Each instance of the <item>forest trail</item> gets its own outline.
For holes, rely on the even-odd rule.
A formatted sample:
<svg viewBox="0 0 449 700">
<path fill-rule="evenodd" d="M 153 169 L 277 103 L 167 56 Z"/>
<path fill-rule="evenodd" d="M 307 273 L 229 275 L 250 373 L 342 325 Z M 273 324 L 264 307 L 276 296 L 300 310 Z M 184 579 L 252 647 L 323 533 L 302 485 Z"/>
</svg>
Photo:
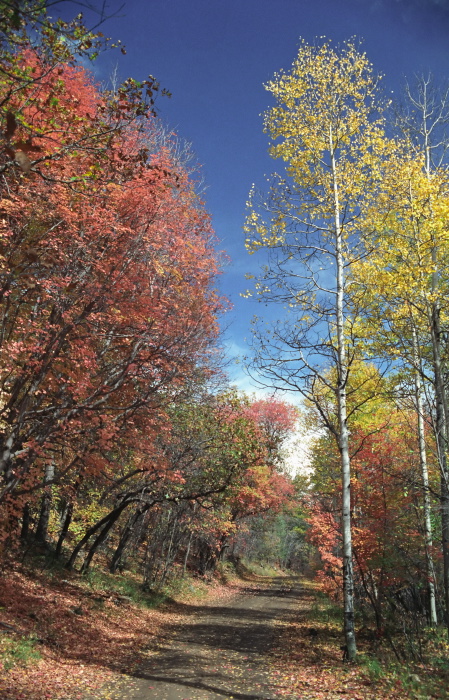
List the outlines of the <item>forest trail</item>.
<svg viewBox="0 0 449 700">
<path fill-rule="evenodd" d="M 249 585 L 238 594 L 224 601 L 207 601 L 199 605 L 180 605 L 178 623 L 166 628 L 164 637 L 159 643 L 158 648 L 149 650 L 145 661 L 138 670 L 118 684 L 109 687 L 101 697 L 114 699 L 121 698 L 128 700 L 202 700 L 232 698 L 236 700 L 273 700 L 278 697 L 279 690 L 270 675 L 267 655 L 275 642 L 276 620 L 284 619 L 294 612 L 300 592 L 298 580 L 284 577 L 272 577 L 256 587 Z"/>
</svg>

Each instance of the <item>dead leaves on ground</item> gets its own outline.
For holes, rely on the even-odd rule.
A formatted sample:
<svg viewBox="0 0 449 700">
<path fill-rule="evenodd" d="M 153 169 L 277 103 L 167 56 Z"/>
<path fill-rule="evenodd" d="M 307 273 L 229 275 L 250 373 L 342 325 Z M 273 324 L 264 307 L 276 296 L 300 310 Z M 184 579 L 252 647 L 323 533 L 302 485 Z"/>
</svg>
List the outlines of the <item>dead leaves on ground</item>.
<svg viewBox="0 0 449 700">
<path fill-rule="evenodd" d="M 15 570 L 2 574 L 0 601 L 0 617 L 2 622 L 15 628 L 15 632 L 4 626 L 0 633 L 0 650 L 2 639 L 33 640 L 35 649 L 41 657 L 40 661 L 24 665 L 26 660 L 9 669 L 0 671 L 0 696 L 4 700 L 44 700 L 60 698 L 67 700 L 85 698 L 87 693 L 111 679 L 115 674 L 130 670 L 139 663 L 141 651 L 157 633 L 163 623 L 163 613 L 156 611 L 137 608 L 122 600 L 118 606 L 116 598 L 107 592 L 89 591 L 87 584 L 76 579 L 53 581 L 41 573 L 33 575 L 24 571 Z"/>
<path fill-rule="evenodd" d="M 28 641 L 41 657 L 39 661 L 31 659 L 29 664 L 19 663 L 11 668 L 0 670 L 0 697 L 4 700 L 81 700 L 94 695 L 96 690 L 107 683 L 110 688 L 121 688 L 117 680 L 125 674 L 130 674 L 149 659 L 148 648 L 156 652 L 169 626 L 186 623 L 184 603 L 190 603 L 197 591 L 178 598 L 179 603 L 164 609 L 151 610 L 135 606 L 128 598 L 107 590 L 92 590 L 84 580 L 76 576 L 65 579 L 52 579 L 44 573 L 17 568 L 2 574 L 0 598 L 0 652 L 7 641 Z M 313 590 L 304 587 L 294 614 L 276 622 L 277 638 L 269 657 L 271 686 L 280 700 L 391 700 L 408 700 L 412 698 L 444 698 L 446 689 L 427 695 L 420 691 L 421 679 L 427 680 L 431 669 L 422 667 L 410 673 L 411 683 L 405 687 L 403 679 L 385 673 L 376 680 L 365 666 L 342 663 L 340 627 L 329 622 L 312 621 L 311 614 L 315 598 Z M 205 607 L 218 599 L 224 601 L 249 582 L 234 582 L 232 587 L 216 584 L 204 586 Z M 222 661 L 227 666 L 225 670 L 242 693 L 248 691 L 248 668 L 243 669 L 223 652 Z M 263 586 L 262 581 L 253 580 L 252 585 Z"/>
<path fill-rule="evenodd" d="M 83 700 L 105 684 L 115 683 L 125 673 L 131 673 L 143 662 L 149 647 L 157 648 L 167 626 L 181 620 L 181 605 L 202 594 L 214 599 L 225 599 L 234 593 L 233 588 L 214 582 L 195 585 L 195 589 L 178 595 L 179 610 L 176 604 L 157 610 L 138 607 L 127 597 L 110 590 L 91 589 L 86 580 L 76 575 L 62 574 L 59 578 L 50 576 L 47 572 L 15 566 L 0 575 L 0 658 L 0 696 L 2 700 Z M 39 659 L 17 659 L 17 664 L 10 667 L 7 654 L 1 655 L 7 645 L 24 645 L 34 649 Z"/>
<path fill-rule="evenodd" d="M 273 683 L 278 687 L 277 695 L 288 700 L 358 700 L 402 700 L 443 698 L 447 697 L 447 687 L 441 686 L 439 690 L 437 683 L 432 694 L 423 689 L 421 679 L 432 674 L 432 669 L 423 666 L 419 669 L 420 677 L 412 668 L 406 679 L 384 669 L 380 677 L 374 677 L 366 664 L 350 664 L 343 662 L 341 646 L 343 642 L 339 625 L 331 622 L 312 622 L 315 627 L 311 628 L 310 612 L 315 604 L 315 594 L 312 586 L 306 584 L 298 601 L 297 610 L 291 619 L 277 621 L 278 639 L 271 653 L 271 675 Z M 361 645 L 360 652 L 364 651 Z"/>
</svg>

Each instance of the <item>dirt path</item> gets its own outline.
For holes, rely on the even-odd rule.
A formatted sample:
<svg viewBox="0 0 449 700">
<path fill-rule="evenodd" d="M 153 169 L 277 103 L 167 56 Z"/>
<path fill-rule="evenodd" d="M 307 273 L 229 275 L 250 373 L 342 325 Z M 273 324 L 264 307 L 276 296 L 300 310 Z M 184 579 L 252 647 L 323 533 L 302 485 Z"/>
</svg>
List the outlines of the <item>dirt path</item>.
<svg viewBox="0 0 449 700">
<path fill-rule="evenodd" d="M 274 578 L 261 587 L 246 587 L 242 592 L 223 602 L 212 601 L 203 605 L 181 605 L 179 623 L 169 627 L 157 650 L 149 651 L 146 660 L 139 670 L 108 692 L 102 697 L 132 700 L 198 700 L 232 698 L 236 700 L 273 700 L 277 697 L 275 685 L 270 681 L 267 654 L 275 640 L 275 620 L 292 614 L 299 591 L 299 584 L 292 579 Z"/>
</svg>

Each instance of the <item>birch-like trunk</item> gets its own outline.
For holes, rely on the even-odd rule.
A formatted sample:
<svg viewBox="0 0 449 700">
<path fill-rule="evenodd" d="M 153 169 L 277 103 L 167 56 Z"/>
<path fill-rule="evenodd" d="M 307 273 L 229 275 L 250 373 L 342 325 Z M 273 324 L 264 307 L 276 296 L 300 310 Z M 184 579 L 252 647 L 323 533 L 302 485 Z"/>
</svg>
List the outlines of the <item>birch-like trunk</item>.
<svg viewBox="0 0 449 700">
<path fill-rule="evenodd" d="M 427 459 L 425 437 L 424 409 L 423 404 L 421 378 L 419 370 L 420 365 L 416 333 L 416 329 L 413 326 L 413 346 L 415 370 L 415 390 L 417 417 L 420 463 L 423 488 L 424 532 L 429 601 L 430 622 L 431 626 L 437 626 L 435 578 L 434 566 L 431 552 L 432 548 L 431 505 L 430 501 Z"/>
<path fill-rule="evenodd" d="M 432 310 L 431 327 L 432 346 L 435 384 L 435 427 L 438 458 L 440 470 L 440 500 L 441 518 L 444 586 L 444 596 L 447 628 L 449 634 L 449 490 L 448 486 L 449 478 L 447 459 L 447 410 L 441 354 L 441 332 L 439 316 L 440 312 L 438 303 L 434 302 Z"/>
<path fill-rule="evenodd" d="M 193 538 L 193 532 L 190 532 L 186 550 L 183 562 L 183 577 L 185 577 L 187 572 L 187 567 L 190 554 L 192 540 Z"/>
<path fill-rule="evenodd" d="M 354 625 L 354 592 L 351 517 L 350 463 L 349 450 L 349 438 L 347 424 L 347 383 L 348 373 L 346 345 L 344 331 L 344 296 L 345 288 L 343 242 L 340 221 L 340 207 L 338 182 L 333 140 L 332 128 L 330 128 L 330 146 L 334 201 L 334 223 L 336 270 L 336 324 L 337 346 L 337 400 L 339 431 L 338 438 L 341 463 L 342 485 L 342 526 L 343 548 L 343 585 L 344 607 L 344 631 L 348 657 L 350 661 L 355 660 L 357 652 Z"/>
<path fill-rule="evenodd" d="M 447 397 L 445 388 L 441 346 L 440 302 L 437 297 L 431 304 L 430 322 L 435 389 L 436 441 L 440 474 L 440 505 L 441 513 L 443 568 L 444 592 L 444 603 L 447 629 L 449 634 L 449 475 L 447 461 L 448 419 L 449 421 Z M 432 165 L 430 131 L 427 120 L 430 115 L 425 101 L 423 115 L 422 132 L 424 136 L 425 170 L 427 177 L 430 181 Z M 433 272 L 432 277 L 432 295 L 435 296 L 439 286 L 438 253 L 435 243 L 432 249 Z"/>
<path fill-rule="evenodd" d="M 35 534 L 35 540 L 43 544 L 47 544 L 48 538 L 48 530 L 53 499 L 52 495 L 51 486 L 47 486 L 47 484 L 51 484 L 55 475 L 55 464 L 51 462 L 46 465 L 44 480 L 44 492 L 42 497 L 39 518 Z"/>
</svg>

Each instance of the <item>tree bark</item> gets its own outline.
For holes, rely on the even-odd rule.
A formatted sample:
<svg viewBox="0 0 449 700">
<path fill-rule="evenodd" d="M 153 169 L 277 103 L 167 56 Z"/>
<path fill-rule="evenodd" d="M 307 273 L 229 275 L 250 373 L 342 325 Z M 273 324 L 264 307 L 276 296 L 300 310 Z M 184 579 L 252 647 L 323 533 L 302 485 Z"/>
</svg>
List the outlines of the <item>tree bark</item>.
<svg viewBox="0 0 449 700">
<path fill-rule="evenodd" d="M 36 541 L 46 545 L 48 544 L 48 529 L 53 499 L 51 488 L 51 486 L 45 486 L 53 481 L 55 473 L 55 467 L 53 462 L 46 465 L 44 481 L 44 492 L 42 498 L 39 518 L 35 534 Z"/>
<path fill-rule="evenodd" d="M 447 406 L 447 399 L 445 390 L 441 346 L 440 305 L 438 301 L 434 301 L 431 308 L 431 315 L 430 319 L 435 391 L 435 433 L 440 471 L 440 501 L 442 536 L 445 621 L 449 635 L 449 475 L 447 461 L 447 427 L 448 423 Z M 432 293 L 436 292 L 438 288 L 437 251 L 434 247 L 432 254 L 435 267 L 432 277 Z"/>
<path fill-rule="evenodd" d="M 144 508 L 137 509 L 137 511 L 131 516 L 122 532 L 119 543 L 111 560 L 110 566 L 109 568 L 111 573 L 115 573 L 119 565 L 124 552 L 133 533 L 135 527 L 140 518 L 150 506 L 149 505 Z"/>
<path fill-rule="evenodd" d="M 415 369 L 415 390 L 418 430 L 418 434 L 421 474 L 422 478 L 423 490 L 424 530 L 427 576 L 428 584 L 429 606 L 429 618 L 431 626 L 436 626 L 438 622 L 437 618 L 435 580 L 435 574 L 432 556 L 432 546 L 431 507 L 429 489 L 429 481 L 425 437 L 424 410 L 423 406 L 422 391 L 420 369 L 420 361 L 415 327 L 413 327 L 413 342 Z"/>
<path fill-rule="evenodd" d="M 22 517 L 22 521 L 21 532 L 20 536 L 21 540 L 25 542 L 28 539 L 30 522 L 30 510 L 29 503 L 26 503 L 23 508 Z"/>
<path fill-rule="evenodd" d="M 337 282 L 336 289 L 336 306 L 337 364 L 337 400 L 339 431 L 338 439 L 341 464 L 342 488 L 342 527 L 343 549 L 343 586 L 344 608 L 344 631 L 348 657 L 350 661 L 355 660 L 357 652 L 354 623 L 354 589 L 352 543 L 351 520 L 351 495 L 349 441 L 347 422 L 347 399 L 346 392 L 348 375 L 347 358 L 347 353 L 344 330 L 344 295 L 345 291 L 344 262 L 340 216 L 339 189 L 333 139 L 332 126 L 329 133 L 334 200 L 335 249 Z"/>
<path fill-rule="evenodd" d="M 111 520 L 113 525 L 114 524 L 123 511 L 129 504 L 129 502 L 124 502 L 87 530 L 85 534 L 75 547 L 70 557 L 65 566 L 66 569 L 71 570 L 73 567 L 77 557 L 83 547 L 96 532 L 105 525 L 107 525 Z"/>
<path fill-rule="evenodd" d="M 62 546 L 68 533 L 69 528 L 72 520 L 73 514 L 73 502 L 69 502 L 66 507 L 62 526 L 56 547 L 55 552 L 55 558 L 59 559 L 62 550 Z"/>
</svg>

